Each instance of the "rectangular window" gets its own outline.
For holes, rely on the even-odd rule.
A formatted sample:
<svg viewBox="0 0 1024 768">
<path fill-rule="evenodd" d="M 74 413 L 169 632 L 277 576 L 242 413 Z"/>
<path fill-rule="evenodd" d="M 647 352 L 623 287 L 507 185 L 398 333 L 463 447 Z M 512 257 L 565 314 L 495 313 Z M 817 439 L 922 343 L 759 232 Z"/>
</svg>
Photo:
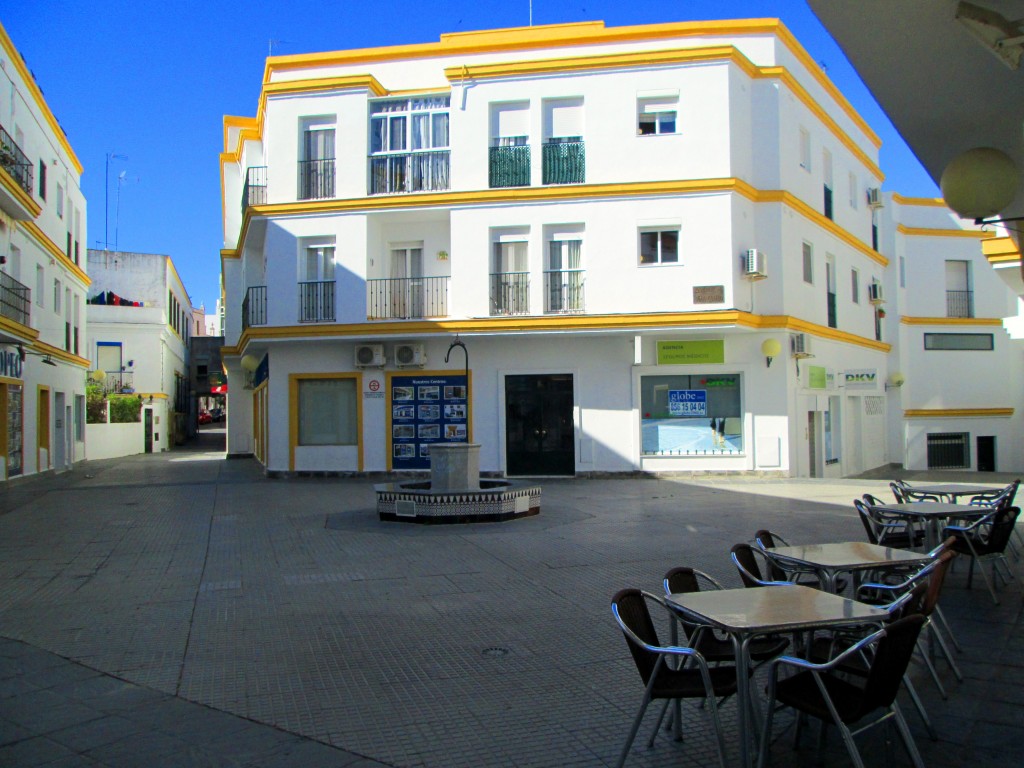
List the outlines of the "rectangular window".
<svg viewBox="0 0 1024 768">
<path fill-rule="evenodd" d="M 542 184 L 576 184 L 585 182 L 585 145 L 583 138 L 584 103 L 582 98 L 545 100 L 542 104 L 542 114 L 544 142 L 542 149 Z"/>
<path fill-rule="evenodd" d="M 799 148 L 800 166 L 810 173 L 811 170 L 811 150 L 810 135 L 807 129 L 801 127 L 799 131 Z"/>
<path fill-rule="evenodd" d="M 64 189 L 62 185 L 58 183 L 57 186 L 56 211 L 59 218 L 63 219 L 64 213 Z"/>
<path fill-rule="evenodd" d="M 971 279 L 970 262 L 963 260 L 945 260 L 946 301 L 947 307 L 946 317 L 969 318 L 974 316 L 973 295 Z"/>
<path fill-rule="evenodd" d="M 850 172 L 848 178 L 849 203 L 851 208 L 857 209 L 858 205 L 858 196 L 857 192 L 859 187 L 856 176 L 853 172 Z"/>
<path fill-rule="evenodd" d="M 970 433 L 928 433 L 927 438 L 927 465 L 929 469 L 947 469 L 958 468 L 965 469 L 970 467 Z"/>
<path fill-rule="evenodd" d="M 489 149 L 489 187 L 494 188 L 520 186 L 529 186 L 531 182 L 531 151 L 528 143 L 529 127 L 529 102 L 518 102 L 491 105 L 491 145 Z"/>
<path fill-rule="evenodd" d="M 715 374 L 706 372 L 693 374 L 641 376 L 641 418 L 642 456 L 695 456 L 743 453 L 742 377 L 738 374 Z"/>
<path fill-rule="evenodd" d="M 805 241 L 802 244 L 803 281 L 813 285 L 813 248 L 811 244 Z"/>
<path fill-rule="evenodd" d="M 637 101 L 637 133 L 641 136 L 677 133 L 677 122 L 678 96 L 664 96 L 660 97 L 639 97 Z"/>
<path fill-rule="evenodd" d="M 300 242 L 298 271 L 299 311 L 299 322 L 309 322 L 334 321 L 336 317 L 335 312 L 335 247 L 332 239 L 307 239 Z"/>
<path fill-rule="evenodd" d="M 353 378 L 333 379 L 302 379 L 298 380 L 298 446 L 356 446 L 358 441 L 357 424 L 358 420 L 356 382 Z"/>
<path fill-rule="evenodd" d="M 528 244 L 525 240 L 502 240 L 494 244 L 490 291 L 491 315 L 529 314 L 529 289 Z"/>
<path fill-rule="evenodd" d="M 45 284 L 45 273 L 43 265 L 36 265 L 36 302 L 38 306 L 43 307 L 45 306 L 45 292 L 44 288 Z"/>
<path fill-rule="evenodd" d="M 860 283 L 858 270 L 854 268 L 851 271 L 851 299 L 854 304 L 860 304 L 859 293 L 859 283 Z"/>
<path fill-rule="evenodd" d="M 841 456 L 841 447 L 842 441 L 840 415 L 840 397 L 831 396 L 828 400 L 829 408 L 824 414 L 825 464 L 829 465 L 839 463 Z"/>
<path fill-rule="evenodd" d="M 85 396 L 81 395 L 75 395 L 74 402 L 75 402 L 74 413 L 74 428 L 75 440 L 80 442 L 85 440 Z"/>
<path fill-rule="evenodd" d="M 547 268 L 545 272 L 545 313 L 565 313 L 580 312 L 584 311 L 583 292 L 584 271 L 581 264 L 582 242 L 577 239 L 553 239 L 549 241 Z"/>
<path fill-rule="evenodd" d="M 899 284 L 901 288 L 906 288 L 906 262 L 905 257 L 901 255 L 899 258 Z"/>
<path fill-rule="evenodd" d="M 47 167 L 44 160 L 40 159 L 39 164 L 39 182 L 38 193 L 40 198 L 45 201 L 46 199 L 46 190 L 47 186 L 46 181 L 46 177 Z"/>
<path fill-rule="evenodd" d="M 955 350 L 964 351 L 992 351 L 994 347 L 994 334 L 948 333 L 924 333 L 924 350 L 947 351 Z"/>
<path fill-rule="evenodd" d="M 334 116 L 314 118 L 302 118 L 302 145 L 300 149 L 301 154 L 298 167 L 298 199 L 323 199 L 335 197 L 335 120 Z"/>
<path fill-rule="evenodd" d="M 403 99 L 391 99 L 372 102 L 370 108 L 370 194 L 442 190 L 449 189 L 449 118 L 450 98 L 447 94 Z"/>
<path fill-rule="evenodd" d="M 664 264 L 675 264 L 679 262 L 679 228 L 672 229 L 644 230 L 639 231 L 639 263 L 643 265 Z"/>
<path fill-rule="evenodd" d="M 54 282 L 53 307 L 54 312 L 59 315 L 61 312 L 61 301 L 62 287 L 60 279 L 55 279 Z"/>
</svg>

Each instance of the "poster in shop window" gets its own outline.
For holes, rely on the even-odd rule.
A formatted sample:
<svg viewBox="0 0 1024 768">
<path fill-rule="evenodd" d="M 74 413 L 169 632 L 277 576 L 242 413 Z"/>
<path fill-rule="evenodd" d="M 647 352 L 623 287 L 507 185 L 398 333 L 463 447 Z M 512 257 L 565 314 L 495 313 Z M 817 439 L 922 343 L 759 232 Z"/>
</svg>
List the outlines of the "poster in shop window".
<svg viewBox="0 0 1024 768">
<path fill-rule="evenodd" d="M 466 375 L 421 375 L 397 376 L 391 377 L 390 417 L 391 429 L 390 433 L 392 470 L 426 470 L 430 468 L 429 449 L 433 443 L 468 442 L 468 391 Z"/>
</svg>

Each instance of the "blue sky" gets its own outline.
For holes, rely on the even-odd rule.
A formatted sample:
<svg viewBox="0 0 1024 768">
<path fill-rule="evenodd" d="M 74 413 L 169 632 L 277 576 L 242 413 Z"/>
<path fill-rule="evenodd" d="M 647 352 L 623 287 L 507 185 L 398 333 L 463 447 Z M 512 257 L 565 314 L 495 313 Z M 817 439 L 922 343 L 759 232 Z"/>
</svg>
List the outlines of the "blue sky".
<svg viewBox="0 0 1024 768">
<path fill-rule="evenodd" d="M 468 0 L 445 0 L 441 3 L 298 0 L 223 4 L 215 2 L 58 2 L 51 0 L 5 2 L 0 20 L 25 58 L 84 167 L 82 185 L 88 204 L 88 246 L 103 248 L 105 202 L 104 166 L 107 152 L 128 156 L 126 161 L 112 160 L 109 178 L 109 243 L 113 249 L 116 228 L 120 249 L 170 254 L 194 303 L 212 312 L 218 295 L 219 252 L 222 242 L 218 155 L 222 148 L 222 117 L 226 114 L 254 116 L 269 42 L 274 39 L 274 53 L 285 54 L 436 41 L 442 33 L 528 25 L 529 0 L 508 0 L 499 4 Z M 887 177 L 884 188 L 913 196 L 939 196 L 938 189 L 903 142 L 836 45 L 802 0 L 675 0 L 559 0 L 533 0 L 534 25 L 600 19 L 610 26 L 721 18 L 779 17 L 883 140 L 880 165 Z M 119 210 L 115 225 L 118 176 L 124 170 Z"/>
</svg>

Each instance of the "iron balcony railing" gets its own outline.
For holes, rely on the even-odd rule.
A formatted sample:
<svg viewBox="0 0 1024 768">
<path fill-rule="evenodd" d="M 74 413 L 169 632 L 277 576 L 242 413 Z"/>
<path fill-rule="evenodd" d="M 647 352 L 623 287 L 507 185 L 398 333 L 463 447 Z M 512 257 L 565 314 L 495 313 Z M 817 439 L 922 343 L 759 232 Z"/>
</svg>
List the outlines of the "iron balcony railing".
<svg viewBox="0 0 1024 768">
<path fill-rule="evenodd" d="M 435 150 L 403 154 L 370 156 L 370 194 L 392 194 L 425 191 L 442 191 L 450 188 L 450 152 L 446 150 Z"/>
<path fill-rule="evenodd" d="M 564 314 L 584 312 L 584 270 L 557 270 L 544 272 L 546 301 L 545 308 L 545 313 L 560 313 Z"/>
<path fill-rule="evenodd" d="M 335 162 L 334 158 L 314 160 L 304 160 L 298 162 L 298 199 L 326 199 L 335 197 Z"/>
<path fill-rule="evenodd" d="M 448 289 L 450 276 L 435 277 L 369 279 L 367 283 L 367 318 L 370 320 L 448 317 Z"/>
<path fill-rule="evenodd" d="M 531 154 L 529 145 L 513 145 L 511 146 L 494 146 L 489 148 L 489 184 L 490 188 L 529 186 L 531 182 Z"/>
<path fill-rule="evenodd" d="M 19 185 L 27 194 L 31 195 L 33 191 L 33 175 L 34 169 L 32 163 L 10 135 L 0 126 L 0 165 Z"/>
<path fill-rule="evenodd" d="M 125 394 L 134 393 L 133 372 L 117 371 L 106 371 L 106 376 L 103 387 L 105 393 L 121 393 Z"/>
<path fill-rule="evenodd" d="M 0 315 L 26 326 L 30 325 L 31 292 L 29 288 L 5 273 L 0 272 Z"/>
<path fill-rule="evenodd" d="M 241 202 L 241 211 L 243 216 L 249 206 L 267 204 L 267 166 L 247 167 L 245 181 L 243 187 Z"/>
<path fill-rule="evenodd" d="M 833 328 L 837 328 L 837 318 L 836 293 L 832 292 L 827 292 L 827 315 L 828 327 Z"/>
<path fill-rule="evenodd" d="M 299 322 L 319 322 L 335 320 L 335 281 L 329 281 L 298 282 L 299 296 Z"/>
<path fill-rule="evenodd" d="M 585 146 L 583 140 L 552 140 L 544 143 L 542 160 L 543 170 L 543 184 L 580 184 L 585 182 Z"/>
<path fill-rule="evenodd" d="M 967 290 L 946 290 L 947 317 L 954 318 L 967 318 L 974 317 L 973 296 L 973 291 Z"/>
<path fill-rule="evenodd" d="M 491 286 L 490 295 L 492 315 L 516 315 L 529 313 L 529 272 L 524 272 L 491 273 Z"/>
<path fill-rule="evenodd" d="M 267 325 L 267 286 L 253 286 L 248 288 L 242 303 L 242 324 L 243 330 L 251 326 Z"/>
</svg>

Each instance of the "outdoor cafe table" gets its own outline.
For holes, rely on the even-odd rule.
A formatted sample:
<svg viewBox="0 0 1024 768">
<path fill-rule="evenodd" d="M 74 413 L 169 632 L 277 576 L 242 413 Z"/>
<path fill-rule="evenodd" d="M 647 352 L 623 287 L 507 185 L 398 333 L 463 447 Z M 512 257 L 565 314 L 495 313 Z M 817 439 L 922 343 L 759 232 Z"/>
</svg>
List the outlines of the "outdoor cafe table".
<svg viewBox="0 0 1024 768">
<path fill-rule="evenodd" d="M 749 711 L 751 701 L 748 646 L 752 638 L 763 634 L 784 633 L 870 623 L 880 623 L 888 617 L 887 611 L 821 590 L 800 585 L 794 585 L 670 594 L 666 603 L 687 621 L 729 634 L 733 644 L 737 669 L 738 727 L 740 736 L 741 764 L 745 768 L 751 765 Z"/>
<path fill-rule="evenodd" d="M 956 503 L 958 498 L 962 496 L 973 496 L 985 493 L 991 493 L 1000 489 L 989 486 L 954 484 L 927 484 L 923 485 L 908 485 L 907 489 L 914 492 L 925 493 L 947 498 L 951 503 Z"/>
<path fill-rule="evenodd" d="M 978 517 L 987 514 L 992 511 L 991 507 L 985 506 L 958 504 L 930 501 L 917 501 L 876 505 L 875 508 L 885 512 L 921 522 L 925 524 L 926 538 L 925 548 L 930 551 L 938 544 L 939 532 L 939 524 L 951 518 Z"/>
<path fill-rule="evenodd" d="M 926 554 L 861 542 L 840 542 L 822 544 L 768 548 L 762 549 L 766 556 L 775 561 L 784 569 L 788 566 L 799 566 L 801 570 L 811 569 L 819 575 L 826 590 L 835 593 L 838 574 L 845 572 L 853 573 L 856 581 L 859 572 L 868 570 L 891 569 L 930 561 Z"/>
</svg>

